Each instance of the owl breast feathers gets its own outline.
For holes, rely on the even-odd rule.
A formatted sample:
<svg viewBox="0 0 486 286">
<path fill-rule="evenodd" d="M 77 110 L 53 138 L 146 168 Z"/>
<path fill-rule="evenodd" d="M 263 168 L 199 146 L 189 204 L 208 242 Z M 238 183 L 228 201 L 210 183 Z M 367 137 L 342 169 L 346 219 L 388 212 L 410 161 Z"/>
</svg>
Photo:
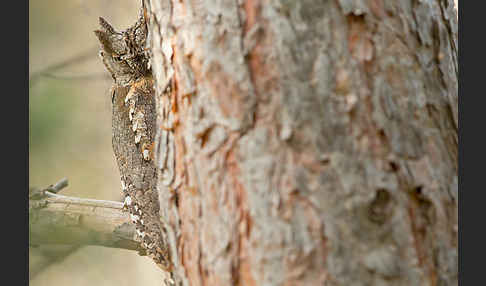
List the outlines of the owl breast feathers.
<svg viewBox="0 0 486 286">
<path fill-rule="evenodd" d="M 170 268 L 170 258 L 159 216 L 159 207 L 157 185 L 158 172 L 154 164 L 152 155 L 156 128 L 155 92 L 149 62 L 149 57 L 145 50 L 147 31 L 145 19 L 142 11 L 139 18 L 134 25 L 124 31 L 118 32 L 106 21 L 100 17 L 101 29 L 94 31 L 101 44 L 100 55 L 104 64 L 114 79 L 112 90 L 112 144 L 120 175 L 125 202 L 124 207 L 130 214 L 133 223 L 136 227 L 137 239 L 157 265 L 166 270 Z"/>
</svg>

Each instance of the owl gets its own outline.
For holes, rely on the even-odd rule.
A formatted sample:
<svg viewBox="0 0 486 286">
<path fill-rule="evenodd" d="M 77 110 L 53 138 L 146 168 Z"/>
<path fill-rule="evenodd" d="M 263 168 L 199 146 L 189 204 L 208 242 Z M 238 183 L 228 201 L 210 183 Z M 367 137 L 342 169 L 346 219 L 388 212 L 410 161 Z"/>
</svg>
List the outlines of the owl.
<svg viewBox="0 0 486 286">
<path fill-rule="evenodd" d="M 163 230 L 159 218 L 159 207 L 157 189 L 157 170 L 154 163 L 153 151 L 156 123 L 155 96 L 152 74 L 149 64 L 149 56 L 146 51 L 147 27 L 144 15 L 143 9 L 136 23 L 124 31 L 118 32 L 105 20 L 100 17 L 99 22 L 101 29 L 94 31 L 100 43 L 100 56 L 107 70 L 112 76 L 114 81 L 111 89 L 112 113 L 112 145 L 120 174 L 123 193 L 125 197 L 124 207 L 130 214 L 131 220 L 136 225 L 137 239 L 150 257 L 164 270 L 168 270 L 170 266 L 168 250 L 164 242 Z"/>
</svg>

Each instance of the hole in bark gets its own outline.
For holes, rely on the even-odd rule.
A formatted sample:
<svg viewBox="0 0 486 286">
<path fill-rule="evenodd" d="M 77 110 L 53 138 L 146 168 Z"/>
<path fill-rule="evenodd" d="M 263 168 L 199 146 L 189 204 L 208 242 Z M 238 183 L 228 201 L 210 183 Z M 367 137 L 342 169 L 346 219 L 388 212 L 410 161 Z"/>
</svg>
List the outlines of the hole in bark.
<svg viewBox="0 0 486 286">
<path fill-rule="evenodd" d="M 204 147 L 209 140 L 210 134 L 214 126 L 210 126 L 201 133 L 199 134 L 197 134 L 197 136 L 201 141 L 201 148 L 205 148 Z"/>
<path fill-rule="evenodd" d="M 399 167 L 397 163 L 393 161 L 390 161 L 389 164 L 390 168 L 392 172 L 397 172 L 399 169 Z"/>
<path fill-rule="evenodd" d="M 418 195 L 421 195 L 422 193 L 423 186 L 418 186 L 414 188 L 414 192 Z"/>
<path fill-rule="evenodd" d="M 415 204 L 414 205 L 417 211 L 418 215 L 415 219 L 416 229 L 417 232 L 424 237 L 427 232 L 427 228 L 431 227 L 436 221 L 436 214 L 435 207 L 433 203 L 430 198 L 425 194 L 429 193 L 424 191 L 424 186 L 420 185 L 412 189 L 411 194 L 412 199 Z"/>
<path fill-rule="evenodd" d="M 391 201 L 391 197 L 389 191 L 385 189 L 378 189 L 374 199 L 371 203 L 369 207 L 369 219 L 373 222 L 379 224 L 383 224 L 389 216 L 389 212 L 390 208 L 387 207 Z"/>
<path fill-rule="evenodd" d="M 423 191 L 423 186 L 422 185 L 415 187 L 413 190 L 413 196 L 421 210 L 424 217 L 429 217 L 429 211 L 433 206 L 432 201 L 427 197 Z"/>
<path fill-rule="evenodd" d="M 381 139 L 386 139 L 386 134 L 384 130 L 383 129 L 379 129 L 378 134 Z"/>
<path fill-rule="evenodd" d="M 322 164 L 329 164 L 330 162 L 330 158 L 325 158 L 321 160 Z"/>
</svg>

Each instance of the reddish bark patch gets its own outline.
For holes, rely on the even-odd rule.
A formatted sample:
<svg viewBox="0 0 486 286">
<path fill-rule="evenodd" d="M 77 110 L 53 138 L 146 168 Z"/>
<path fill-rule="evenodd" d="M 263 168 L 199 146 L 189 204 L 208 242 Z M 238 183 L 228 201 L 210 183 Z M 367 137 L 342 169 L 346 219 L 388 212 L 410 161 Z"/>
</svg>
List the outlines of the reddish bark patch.
<svg viewBox="0 0 486 286">
<path fill-rule="evenodd" d="M 202 281 L 201 280 L 204 276 L 199 272 L 200 256 L 199 236 L 200 232 L 198 224 L 196 222 L 200 212 L 200 206 L 198 202 L 198 198 L 194 198 L 191 192 L 190 191 L 180 196 L 180 204 L 179 211 L 182 224 L 180 225 L 181 231 L 181 236 L 179 242 L 179 250 L 181 258 L 181 262 L 184 267 L 185 268 L 188 280 L 191 281 L 191 285 L 201 285 Z M 186 195 L 190 193 L 190 197 Z"/>
<path fill-rule="evenodd" d="M 437 272 L 434 266 L 433 259 L 433 249 L 430 248 L 432 239 L 427 229 L 433 227 L 434 223 L 429 216 L 429 209 L 433 206 L 431 202 L 424 198 L 422 191 L 422 187 L 418 187 L 410 192 L 410 198 L 411 204 L 408 209 L 411 222 L 412 233 L 414 240 L 414 247 L 416 250 L 419 266 L 423 268 L 430 282 L 430 285 L 437 285 Z"/>
<path fill-rule="evenodd" d="M 234 81 L 232 77 L 224 72 L 223 68 L 219 64 L 213 61 L 211 69 L 206 74 L 213 96 L 217 96 L 219 106 L 222 112 L 225 117 L 231 117 L 241 119 L 245 117 L 247 110 L 241 107 L 246 106 L 245 101 L 247 96 L 246 92 L 242 91 L 238 83 Z"/>
<path fill-rule="evenodd" d="M 385 15 L 385 12 L 383 4 L 383 0 L 369 0 L 369 6 L 371 11 L 378 19 L 382 19 Z"/>
<path fill-rule="evenodd" d="M 246 35 L 251 28 L 256 24 L 257 20 L 257 16 L 259 13 L 260 4 L 258 0 L 249 0 L 245 2 L 244 7 L 247 17 L 244 29 L 244 35 Z M 250 75 L 253 83 L 255 84 L 255 76 L 263 71 L 259 70 L 263 67 L 261 60 L 258 53 L 256 53 L 259 47 L 255 46 L 248 56 L 249 60 Z"/>
<path fill-rule="evenodd" d="M 247 192 L 239 180 L 241 172 L 234 151 L 230 150 L 227 154 L 226 159 L 227 174 L 232 185 L 236 196 L 236 211 L 240 220 L 237 234 L 238 238 L 233 239 L 238 242 L 237 249 L 238 254 L 235 257 L 233 269 L 233 280 L 237 286 L 242 280 L 245 284 L 250 286 L 257 285 L 251 273 L 251 263 L 248 259 L 249 255 L 248 250 L 250 248 L 248 238 L 250 236 L 251 228 L 251 217 L 248 212 L 247 203 L 248 205 L 247 196 Z"/>
<path fill-rule="evenodd" d="M 350 54 L 357 60 L 361 63 L 366 62 L 371 60 L 373 56 L 373 49 L 374 49 L 369 30 L 365 23 L 364 16 L 356 16 L 351 14 L 347 17 L 349 26 L 348 37 L 348 46 Z"/>
<path fill-rule="evenodd" d="M 249 75 L 257 97 L 261 101 L 263 97 L 271 91 L 278 88 L 277 81 L 279 73 L 277 68 L 265 55 L 269 53 L 265 49 L 265 47 L 272 47 L 272 41 L 271 32 L 268 25 L 264 20 L 260 19 L 261 1 L 255 0 L 247 0 L 243 7 L 246 13 L 246 21 L 244 24 L 243 36 L 245 37 L 257 24 L 260 30 L 254 35 L 256 43 L 248 52 L 247 56 Z"/>
</svg>

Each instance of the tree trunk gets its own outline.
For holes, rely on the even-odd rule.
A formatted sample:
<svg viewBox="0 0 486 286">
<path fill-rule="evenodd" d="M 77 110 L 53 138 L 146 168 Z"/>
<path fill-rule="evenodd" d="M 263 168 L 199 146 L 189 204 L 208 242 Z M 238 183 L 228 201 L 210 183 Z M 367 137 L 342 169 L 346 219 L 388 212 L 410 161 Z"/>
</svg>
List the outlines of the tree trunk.
<svg viewBox="0 0 486 286">
<path fill-rule="evenodd" d="M 149 19 L 149 41 L 156 84 L 158 127 L 156 158 L 160 174 L 159 188 L 160 212 L 170 249 L 175 285 L 458 285 L 457 257 L 458 149 L 458 102 L 457 23 L 453 0 L 397 0 L 275 1 L 152 0 L 145 2 Z"/>
</svg>

